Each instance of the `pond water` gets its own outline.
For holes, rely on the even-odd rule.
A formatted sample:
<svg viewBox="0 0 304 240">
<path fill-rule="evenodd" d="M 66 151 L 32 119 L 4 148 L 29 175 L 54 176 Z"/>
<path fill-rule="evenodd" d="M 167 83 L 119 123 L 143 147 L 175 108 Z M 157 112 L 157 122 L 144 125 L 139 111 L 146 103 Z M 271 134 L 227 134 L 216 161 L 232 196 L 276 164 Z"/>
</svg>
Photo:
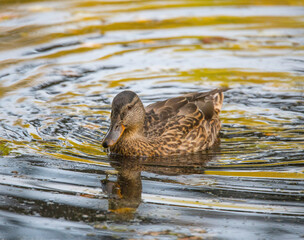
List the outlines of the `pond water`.
<svg viewBox="0 0 304 240">
<path fill-rule="evenodd" d="M 304 231 L 304 2 L 295 0 L 242 1 L 238 0 L 209 1 L 205 0 L 128 1 L 70 0 L 64 1 L 0 0 L 0 239 L 77 239 L 303 239 Z M 223 123 L 220 148 L 199 154 L 151 160 L 110 159 L 100 144 L 109 125 L 110 104 L 115 95 L 126 88 L 137 92 L 145 105 L 188 92 L 209 90 L 218 87 L 230 87 L 226 93 L 221 118 Z"/>
</svg>

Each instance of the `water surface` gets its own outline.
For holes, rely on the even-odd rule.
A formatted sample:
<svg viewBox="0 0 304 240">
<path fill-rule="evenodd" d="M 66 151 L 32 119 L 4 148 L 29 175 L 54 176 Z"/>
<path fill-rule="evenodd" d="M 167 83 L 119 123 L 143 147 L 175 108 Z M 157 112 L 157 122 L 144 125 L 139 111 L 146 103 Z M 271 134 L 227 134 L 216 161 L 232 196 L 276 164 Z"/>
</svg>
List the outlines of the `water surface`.
<svg viewBox="0 0 304 240">
<path fill-rule="evenodd" d="M 84 1 L 77 0 L 57 1 L 18 1 L 1 0 L 0 5 L 0 226 L 0 239 L 41 239 L 44 235 L 54 239 L 108 239 L 117 238 L 134 239 L 273 239 L 303 239 L 304 207 L 304 76 L 304 6 L 302 1 L 288 0 L 270 1 L 188 1 L 184 0 L 148 1 Z M 209 90 L 218 87 L 232 88 L 226 93 L 221 118 L 223 122 L 220 147 L 200 154 L 159 159 L 110 159 L 100 143 L 109 125 L 110 105 L 114 96 L 121 91 L 127 89 L 137 92 L 145 105 L 188 92 Z"/>
</svg>

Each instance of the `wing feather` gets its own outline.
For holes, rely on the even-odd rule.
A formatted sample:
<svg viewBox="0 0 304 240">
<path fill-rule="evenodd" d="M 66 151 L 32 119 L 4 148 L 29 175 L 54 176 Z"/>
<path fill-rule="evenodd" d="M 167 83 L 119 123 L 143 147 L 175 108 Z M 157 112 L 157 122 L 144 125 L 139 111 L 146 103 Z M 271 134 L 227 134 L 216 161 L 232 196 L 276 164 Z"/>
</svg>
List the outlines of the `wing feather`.
<svg viewBox="0 0 304 240">
<path fill-rule="evenodd" d="M 176 153 L 190 152 L 194 152 L 209 148 L 216 143 L 221 124 L 218 114 L 220 113 L 223 101 L 223 91 L 228 89 L 216 89 L 211 91 L 203 93 L 191 93 L 178 97 L 155 103 L 150 105 L 146 108 L 145 135 L 150 139 L 161 139 L 162 146 L 155 146 L 162 148 L 167 148 Z"/>
</svg>

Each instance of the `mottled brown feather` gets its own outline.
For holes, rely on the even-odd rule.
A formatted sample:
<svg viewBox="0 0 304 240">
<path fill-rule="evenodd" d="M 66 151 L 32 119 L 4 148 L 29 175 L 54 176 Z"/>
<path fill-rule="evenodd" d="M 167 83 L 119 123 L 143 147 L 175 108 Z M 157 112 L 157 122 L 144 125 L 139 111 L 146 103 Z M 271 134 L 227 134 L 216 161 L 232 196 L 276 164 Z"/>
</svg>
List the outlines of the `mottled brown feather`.
<svg viewBox="0 0 304 240">
<path fill-rule="evenodd" d="M 146 113 L 143 131 L 140 135 L 122 137 L 115 146 L 111 148 L 111 152 L 123 155 L 134 156 L 160 156 L 178 154 L 184 154 L 201 151 L 213 147 L 218 141 L 218 134 L 221 127 L 219 116 L 224 97 L 223 94 L 224 89 L 216 89 L 211 91 L 202 93 L 198 92 L 186 94 L 185 95 L 154 103 L 145 108 Z"/>
</svg>

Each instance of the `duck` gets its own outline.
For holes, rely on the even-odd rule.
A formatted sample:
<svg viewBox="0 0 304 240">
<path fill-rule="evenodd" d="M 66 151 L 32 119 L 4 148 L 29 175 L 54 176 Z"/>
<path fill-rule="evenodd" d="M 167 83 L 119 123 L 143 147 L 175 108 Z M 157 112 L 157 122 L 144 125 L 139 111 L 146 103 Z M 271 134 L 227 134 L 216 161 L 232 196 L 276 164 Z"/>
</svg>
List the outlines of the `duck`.
<svg viewBox="0 0 304 240">
<path fill-rule="evenodd" d="M 225 88 L 218 88 L 213 90 L 205 92 L 194 92 L 175 97 L 162 101 L 158 101 L 145 107 L 139 97 L 135 92 L 127 90 L 121 92 L 115 96 L 112 102 L 110 119 L 111 121 L 109 129 L 102 142 L 102 146 L 109 149 L 111 155 L 117 155 L 135 157 L 149 157 L 179 155 L 190 154 L 210 149 L 219 144 L 219 134 L 221 127 L 221 121 L 219 117 L 223 102 Z"/>
</svg>

